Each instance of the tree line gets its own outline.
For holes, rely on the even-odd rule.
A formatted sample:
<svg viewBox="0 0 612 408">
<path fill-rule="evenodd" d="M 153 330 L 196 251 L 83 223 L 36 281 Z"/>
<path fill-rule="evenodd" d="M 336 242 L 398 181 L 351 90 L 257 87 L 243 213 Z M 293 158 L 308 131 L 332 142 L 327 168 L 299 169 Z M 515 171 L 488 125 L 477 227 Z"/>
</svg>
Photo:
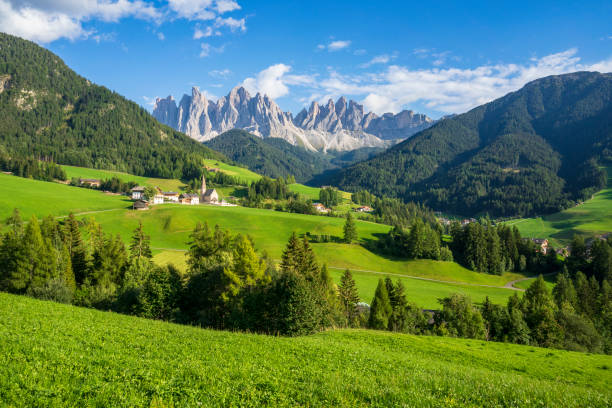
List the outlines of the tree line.
<svg viewBox="0 0 612 408">
<path fill-rule="evenodd" d="M 0 171 L 9 172 L 19 177 L 28 178 L 45 181 L 50 181 L 59 180 L 63 181 L 67 180 L 67 176 L 64 170 L 58 164 L 48 161 L 43 161 L 30 157 L 10 157 L 5 152 L 4 154 L 0 145 Z"/>
<path fill-rule="evenodd" d="M 492 304 L 488 299 L 480 306 L 473 305 L 469 297 L 455 294 L 439 300 L 441 307 L 438 311 L 424 311 L 408 299 L 402 281 L 380 280 L 370 305 L 360 302 L 357 286 L 350 271 L 346 270 L 336 286 L 326 266 L 319 263 L 307 238 L 290 237 L 277 266 L 265 253 L 258 254 L 250 237 L 197 223 L 190 237 L 186 272 L 182 273 L 171 265 L 160 267 L 153 263 L 149 237 L 140 223 L 127 246 L 118 235 L 105 234 L 94 220 L 78 220 L 72 214 L 62 219 L 47 217 L 40 222 L 34 216 L 25 224 L 16 210 L 7 220 L 7 227 L 0 243 L 0 289 L 8 292 L 157 319 L 220 329 L 242 330 L 281 335 L 305 335 L 331 327 L 362 327 L 408 333 L 464 337 L 594 352 L 612 352 L 612 289 L 610 285 L 611 243 L 600 241 L 586 253 L 580 251 L 580 240 L 551 294 L 541 275 L 522 296 L 513 295 L 505 306 Z"/>
</svg>

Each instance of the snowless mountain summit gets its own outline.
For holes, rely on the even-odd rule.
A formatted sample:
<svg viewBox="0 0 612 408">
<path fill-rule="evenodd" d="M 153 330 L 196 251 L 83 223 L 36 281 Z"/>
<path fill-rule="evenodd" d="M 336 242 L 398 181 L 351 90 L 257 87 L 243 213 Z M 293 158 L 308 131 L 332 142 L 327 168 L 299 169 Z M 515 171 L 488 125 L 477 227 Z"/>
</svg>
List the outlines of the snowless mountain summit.
<svg viewBox="0 0 612 408">
<path fill-rule="evenodd" d="M 266 95 L 258 93 L 252 97 L 244 87 L 239 86 L 232 89 L 229 94 L 215 102 L 206 98 L 198 88 L 193 87 L 191 96 L 185 94 L 177 105 L 172 96 L 157 99 L 153 111 L 153 116 L 159 121 L 200 141 L 207 141 L 226 131 L 236 128 L 243 129 L 262 138 L 273 137 L 281 138 L 294 145 L 302 146 L 310 150 L 326 151 L 331 150 L 341 151 L 352 150 L 363 147 L 385 147 L 409 137 L 421 130 L 428 128 L 435 122 L 425 115 L 406 110 L 397 114 L 387 113 L 380 117 L 371 112 L 365 113 L 362 105 L 342 97 L 335 103 L 330 99 L 325 106 L 313 101 L 308 110 L 304 109 L 294 117 L 288 112 L 282 111 L 278 105 Z"/>
</svg>

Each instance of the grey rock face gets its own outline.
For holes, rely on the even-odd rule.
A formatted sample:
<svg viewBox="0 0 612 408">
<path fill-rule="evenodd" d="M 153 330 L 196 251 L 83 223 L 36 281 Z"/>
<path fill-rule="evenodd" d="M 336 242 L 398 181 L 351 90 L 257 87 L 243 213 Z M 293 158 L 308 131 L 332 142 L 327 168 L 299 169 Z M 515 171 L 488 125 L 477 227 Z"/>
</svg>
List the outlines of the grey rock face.
<svg viewBox="0 0 612 408">
<path fill-rule="evenodd" d="M 226 131 L 236 128 L 241 128 L 261 137 L 280 137 L 295 145 L 300 145 L 311 150 L 352 150 L 362 147 L 383 147 L 391 145 L 397 139 L 402 140 L 431 125 L 434 121 L 423 115 L 415 114 L 411 111 L 403 111 L 396 115 L 388 114 L 378 117 L 372 113 L 364 115 L 363 106 L 353 101 L 348 101 L 343 96 L 335 103 L 330 99 L 324 107 L 313 101 L 308 110 L 304 109 L 293 118 L 290 113 L 282 111 L 278 105 L 266 95 L 257 94 L 253 97 L 242 87 L 233 88 L 229 94 L 215 102 L 209 100 L 194 86 L 191 96 L 184 95 L 178 105 L 171 96 L 157 100 L 152 114 L 157 120 L 186 134 L 199 141 L 209 140 Z"/>
</svg>

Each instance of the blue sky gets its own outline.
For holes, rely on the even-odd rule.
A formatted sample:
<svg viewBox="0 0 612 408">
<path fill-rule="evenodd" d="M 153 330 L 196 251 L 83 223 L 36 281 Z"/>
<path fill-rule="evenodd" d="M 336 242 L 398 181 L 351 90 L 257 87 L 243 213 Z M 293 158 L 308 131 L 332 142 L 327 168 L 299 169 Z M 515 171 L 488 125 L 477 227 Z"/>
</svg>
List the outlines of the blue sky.
<svg viewBox="0 0 612 408">
<path fill-rule="evenodd" d="M 358 101 L 377 113 L 410 109 L 436 117 L 450 113 L 459 113 L 519 88 L 525 83 L 541 76 L 578 70 L 612 71 L 612 1 L 468 2 L 435 1 L 425 2 L 387 1 L 308 1 L 174 0 L 153 1 L 127 0 L 0 0 L 0 30 L 31 39 L 55 52 L 80 74 L 123 95 L 150 109 L 155 97 L 173 96 L 178 99 L 195 85 L 214 98 L 227 94 L 232 87 L 243 83 L 250 91 L 268 93 L 284 109 L 295 113 L 312 100 L 323 101 L 343 95 Z"/>
</svg>

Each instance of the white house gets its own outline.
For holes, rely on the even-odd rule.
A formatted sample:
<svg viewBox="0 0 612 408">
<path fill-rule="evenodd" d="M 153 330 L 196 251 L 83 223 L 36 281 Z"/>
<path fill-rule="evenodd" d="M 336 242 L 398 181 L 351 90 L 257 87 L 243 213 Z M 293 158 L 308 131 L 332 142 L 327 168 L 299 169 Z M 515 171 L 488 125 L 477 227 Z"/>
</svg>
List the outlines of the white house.
<svg viewBox="0 0 612 408">
<path fill-rule="evenodd" d="M 140 200 L 144 198 L 144 195 L 145 187 L 141 186 L 137 186 L 131 189 L 131 196 L 132 200 Z"/>
<path fill-rule="evenodd" d="M 200 201 L 199 199 L 199 195 L 197 194 L 181 194 L 179 201 L 181 204 L 188 205 L 198 205 Z"/>
<path fill-rule="evenodd" d="M 153 198 L 153 204 L 163 204 L 164 202 L 164 196 L 165 195 L 157 193 Z"/>
<path fill-rule="evenodd" d="M 175 202 L 179 202 L 179 193 L 170 191 L 171 192 L 164 192 L 162 193 L 165 201 Z"/>
</svg>

